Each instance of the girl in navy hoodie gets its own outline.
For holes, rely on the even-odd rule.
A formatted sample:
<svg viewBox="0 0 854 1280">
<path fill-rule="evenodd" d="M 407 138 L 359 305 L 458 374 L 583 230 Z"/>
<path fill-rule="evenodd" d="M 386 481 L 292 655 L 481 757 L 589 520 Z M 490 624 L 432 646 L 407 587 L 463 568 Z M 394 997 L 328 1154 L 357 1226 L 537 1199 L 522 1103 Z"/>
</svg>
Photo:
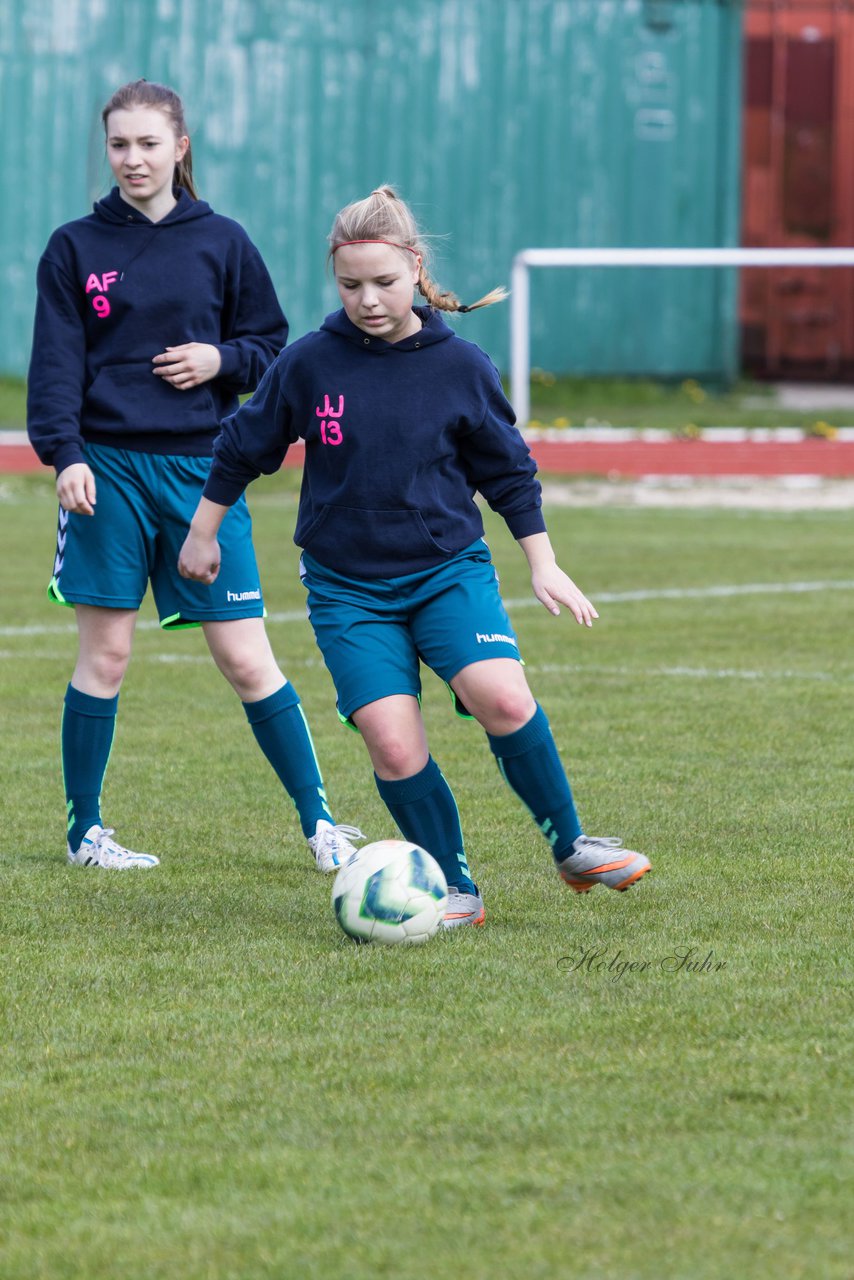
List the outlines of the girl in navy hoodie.
<svg viewBox="0 0 854 1280">
<path fill-rule="evenodd" d="M 598 615 L 588 599 L 557 565 L 544 522 L 535 465 L 519 432 L 493 363 L 479 348 L 455 335 L 438 313 L 470 311 L 503 298 L 500 289 L 467 306 L 437 287 L 425 269 L 426 247 L 408 208 L 388 186 L 339 212 L 330 235 L 330 252 L 343 309 L 277 357 L 252 400 L 224 422 L 208 481 L 178 563 L 182 574 L 208 583 L 216 579 L 220 561 L 216 535 L 249 481 L 278 469 L 290 444 L 305 439 L 305 466 L 295 542 L 303 548 L 302 567 L 312 627 L 336 687 L 339 716 L 359 729 L 370 755 L 379 793 L 404 836 L 430 851 L 440 864 L 450 887 L 445 928 L 484 923 L 484 902 L 469 870 L 455 799 L 429 749 L 421 713 L 419 665 L 423 661 L 449 685 L 459 711 L 482 724 L 502 776 L 528 808 L 550 846 L 561 877 L 579 893 L 599 883 L 623 891 L 651 869 L 648 859 L 612 839 L 584 835 L 546 716 L 529 691 L 512 626 L 501 600 L 475 497 L 477 490 L 505 520 L 529 562 L 535 596 L 555 616 L 563 605 L 588 628 Z M 429 305 L 412 307 L 415 288 Z"/>
<path fill-rule="evenodd" d="M 263 260 L 241 227 L 197 198 L 181 99 L 170 88 L 140 80 L 118 89 L 102 111 L 107 154 L 117 185 L 89 216 L 60 227 L 51 237 L 38 268 L 38 296 L 28 390 L 28 430 L 38 457 L 56 470 L 60 521 L 50 599 L 75 608 L 79 637 L 79 654 L 65 697 L 61 736 L 68 819 L 67 856 L 72 864 L 117 869 L 154 867 L 159 859 L 121 847 L 101 821 L 100 794 L 114 735 L 119 690 L 130 656 L 137 612 L 150 580 L 162 627 L 173 630 L 200 625 L 217 666 L 240 697 L 255 736 L 298 810 L 302 828 L 320 869 L 332 870 L 353 851 L 354 829 L 334 825 L 299 697 L 277 666 L 263 625 L 264 608 L 245 503 L 236 503 L 222 527 L 223 571 L 215 587 L 188 582 L 177 573 L 176 557 L 209 471 L 213 440 L 223 416 L 237 409 L 239 394 L 253 390 L 287 340 L 288 327 Z"/>
</svg>

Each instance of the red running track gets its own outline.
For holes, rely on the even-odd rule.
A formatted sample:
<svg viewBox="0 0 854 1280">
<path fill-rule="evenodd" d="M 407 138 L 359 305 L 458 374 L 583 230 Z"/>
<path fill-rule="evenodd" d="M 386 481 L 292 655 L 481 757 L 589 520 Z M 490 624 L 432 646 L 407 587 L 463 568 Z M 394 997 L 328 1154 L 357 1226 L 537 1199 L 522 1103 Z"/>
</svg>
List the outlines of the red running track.
<svg viewBox="0 0 854 1280">
<path fill-rule="evenodd" d="M 632 441 L 614 442 L 532 442 L 531 449 L 542 472 L 637 477 L 651 475 L 690 476 L 755 476 L 812 475 L 826 477 L 854 477 L 854 442 L 810 438 L 799 441 L 785 442 L 744 441 L 728 442 L 676 439 L 664 442 Z"/>
<path fill-rule="evenodd" d="M 700 440 L 594 442 L 584 441 L 571 442 L 533 441 L 531 449 L 542 473 L 601 475 L 612 477 L 634 477 L 652 475 L 689 476 L 758 476 L 811 475 L 825 477 L 854 477 L 854 442 L 807 438 L 800 441 L 781 442 L 763 441 L 724 442 Z M 0 445 L 0 473 L 18 473 L 44 470 L 28 444 Z M 286 467 L 302 466 L 302 450 L 294 447 L 286 460 Z"/>
</svg>

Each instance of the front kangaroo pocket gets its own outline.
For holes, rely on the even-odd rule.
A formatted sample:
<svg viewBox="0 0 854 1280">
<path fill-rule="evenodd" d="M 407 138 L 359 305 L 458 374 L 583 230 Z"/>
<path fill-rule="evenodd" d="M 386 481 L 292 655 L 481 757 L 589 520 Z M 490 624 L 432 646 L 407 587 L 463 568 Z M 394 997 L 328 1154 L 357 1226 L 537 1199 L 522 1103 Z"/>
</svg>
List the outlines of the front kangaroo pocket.
<svg viewBox="0 0 854 1280">
<path fill-rule="evenodd" d="M 323 563 L 333 566 L 357 566 L 374 576 L 391 576 L 412 571 L 408 566 L 415 561 L 417 567 L 446 559 L 453 552 L 433 539 L 420 512 L 412 510 L 363 509 L 325 506 L 315 520 L 305 528 L 297 527 L 296 541 Z"/>
<path fill-rule="evenodd" d="M 130 431 L 168 430 L 178 427 L 184 431 L 216 425 L 217 416 L 212 395 L 207 383 L 182 392 L 154 373 L 150 361 L 107 365 L 99 371 L 85 396 L 83 411 L 83 426 L 112 429 L 124 428 Z"/>
</svg>

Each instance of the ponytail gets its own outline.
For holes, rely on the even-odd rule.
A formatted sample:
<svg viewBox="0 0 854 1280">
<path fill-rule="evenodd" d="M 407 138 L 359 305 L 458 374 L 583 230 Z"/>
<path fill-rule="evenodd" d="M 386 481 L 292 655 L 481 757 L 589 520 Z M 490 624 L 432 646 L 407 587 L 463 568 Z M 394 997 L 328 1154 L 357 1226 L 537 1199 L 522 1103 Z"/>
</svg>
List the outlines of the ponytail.
<svg viewBox="0 0 854 1280">
<path fill-rule="evenodd" d="M 434 309 L 452 312 L 467 313 L 505 300 L 509 295 L 503 286 L 497 287 L 473 303 L 463 305 L 453 293 L 440 290 L 422 265 L 417 283 L 418 291 Z"/>
<path fill-rule="evenodd" d="M 198 196 L 193 179 L 192 145 L 189 140 L 185 154 L 175 165 L 173 177 L 173 186 L 182 189 L 194 200 L 198 200 Z M 189 136 L 185 134 L 177 136 Z"/>
</svg>

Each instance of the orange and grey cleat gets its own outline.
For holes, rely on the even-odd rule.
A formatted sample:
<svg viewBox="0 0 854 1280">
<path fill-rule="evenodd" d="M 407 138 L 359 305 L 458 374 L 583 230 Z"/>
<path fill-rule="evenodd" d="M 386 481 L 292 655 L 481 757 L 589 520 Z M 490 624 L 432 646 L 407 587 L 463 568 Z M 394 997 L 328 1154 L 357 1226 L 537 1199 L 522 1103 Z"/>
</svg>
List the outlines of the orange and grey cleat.
<svg viewBox="0 0 854 1280">
<path fill-rule="evenodd" d="M 558 871 L 563 880 L 576 892 L 587 892 L 598 883 L 618 891 L 625 891 L 651 869 L 650 860 L 641 854 L 624 848 L 620 839 L 612 837 L 599 838 L 581 835 L 573 843 L 573 852 L 557 864 Z"/>
<path fill-rule="evenodd" d="M 448 892 L 448 903 L 442 925 L 445 930 L 466 926 L 482 926 L 485 921 L 485 911 L 483 901 L 479 893 L 472 894 L 458 891 L 455 887 L 451 886 Z"/>
</svg>

